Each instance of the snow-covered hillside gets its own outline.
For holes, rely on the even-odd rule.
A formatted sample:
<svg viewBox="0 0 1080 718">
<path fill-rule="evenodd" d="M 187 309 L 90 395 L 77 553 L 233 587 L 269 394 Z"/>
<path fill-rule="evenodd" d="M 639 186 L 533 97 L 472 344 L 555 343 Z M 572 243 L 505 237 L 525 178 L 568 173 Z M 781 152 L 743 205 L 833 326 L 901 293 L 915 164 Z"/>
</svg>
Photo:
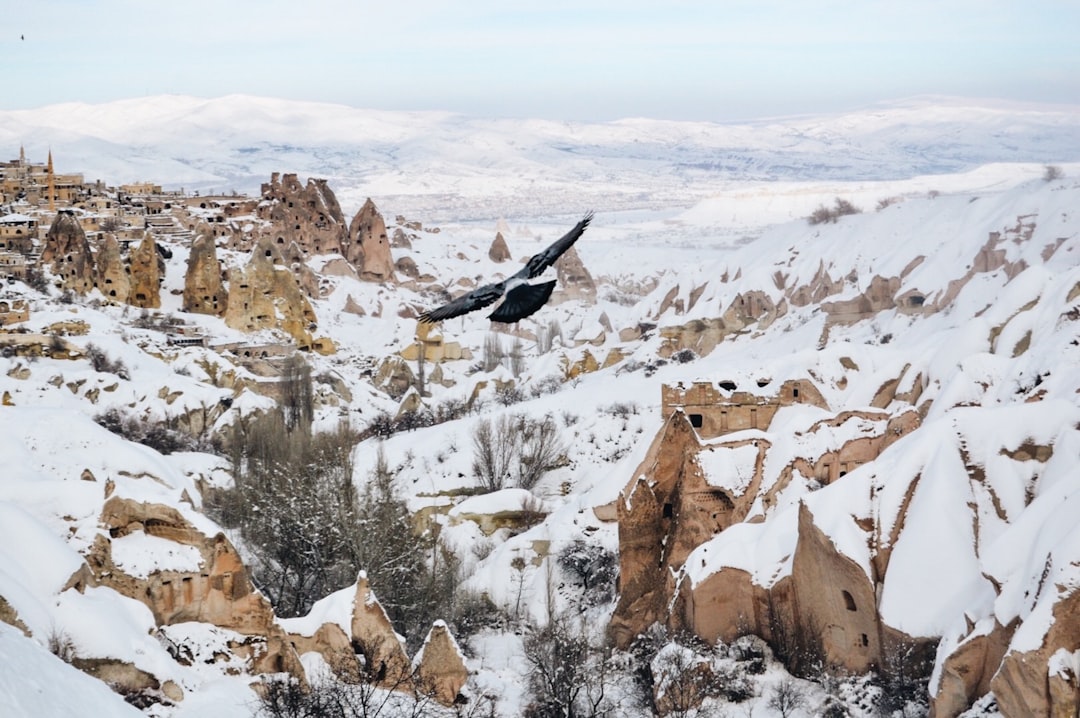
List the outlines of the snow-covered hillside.
<svg viewBox="0 0 1080 718">
<path fill-rule="evenodd" d="M 945 98 L 923 98 L 835 116 L 779 118 L 741 124 L 659 121 L 640 118 L 593 124 L 527 120 L 496 120 L 441 113 L 378 112 L 341 106 L 242 96 L 207 99 L 182 96 L 158 96 L 98 105 L 62 104 L 33 110 L 0 112 L 0 142 L 13 156 L 21 144 L 36 158 L 51 150 L 59 165 L 113 183 L 156 181 L 170 188 L 254 194 L 274 170 L 328 178 L 345 206 L 359 206 L 368 195 L 390 210 L 432 222 L 506 217 L 526 219 L 592 208 L 603 211 L 684 208 L 717 192 L 745 192 L 748 182 L 868 182 L 970 172 L 988 163 L 1062 163 L 1080 160 L 1080 115 L 1074 107 L 1023 106 Z M 984 189 L 985 178 L 972 178 L 970 189 Z"/>
<path fill-rule="evenodd" d="M 481 120 L 441 114 L 392 114 L 237 97 L 216 101 L 168 97 L 95 107 L 64 106 L 0 114 L 0 142 L 24 143 L 34 155 L 49 144 L 61 166 L 112 182 L 149 179 L 171 186 L 250 189 L 279 171 L 326 177 L 348 208 L 373 195 L 388 218 L 400 214 L 423 225 L 389 223 L 407 239 L 392 250 L 430 280 L 377 284 L 328 272 L 310 303 L 336 354 L 311 354 L 316 428 L 363 430 L 406 413 L 429 418 L 364 438 L 352 450 L 352 481 L 364 492 L 381 464 L 393 473 L 392 489 L 459 567 L 459 591 L 491 601 L 502 617 L 463 640 L 473 698 L 488 695 L 498 716 L 521 715 L 528 703 L 527 629 L 563 615 L 581 616 L 599 637 L 618 610 L 618 596 L 588 594 L 560 561 L 583 546 L 613 557 L 632 531 L 617 522 L 633 508 L 635 481 L 654 472 L 655 441 L 672 423 L 662 408 L 662 387 L 698 382 L 766 394 L 785 382 L 808 381 L 822 400 L 782 406 L 769 423 L 702 439 L 695 459 L 703 482 L 733 499 L 736 522 L 686 548 L 685 562 L 661 565 L 673 624 L 718 626 L 679 603 L 741 571 L 746 594 L 787 585 L 805 591 L 808 526 L 867 589 L 880 630 L 939 644 L 928 691 L 940 715 L 959 715 L 975 700 L 991 715 L 1044 695 L 1015 686 L 1052 684 L 1062 706 L 1076 689 L 1080 544 L 1074 522 L 1080 418 L 1080 112 L 920 102 L 840 117 L 777 121 L 736 127 L 634 120 L 592 126 Z M 93 421 L 111 411 L 195 433 L 206 450 L 212 437 L 274 405 L 274 367 L 211 346 L 279 342 L 273 330 L 245 336 L 218 317 L 181 312 L 189 247 L 175 243 L 166 259 L 160 311 L 112 305 L 96 290 L 76 300 L 10 283 L 4 300 L 27 300 L 31 318 L 18 326 L 44 346 L 63 333 L 64 353 L 33 357 L 13 349 L 0 356 L 0 620 L 0 693 L 0 709 L 16 715 L 62 715 L 75 700 L 102 716 L 133 713 L 45 650 L 145 677 L 152 716 L 236 715 L 254 709 L 253 684 L 288 632 L 303 647 L 328 622 L 347 635 L 356 591 L 341 585 L 305 617 L 277 620 L 221 556 L 252 558 L 243 537 L 206 516 L 206 497 L 234 486 L 236 462 L 196 450 L 163 454 L 110 432 Z M 446 321 L 429 341 L 460 348 L 462 358 L 421 364 L 399 356 L 418 344 L 416 314 L 479 282 L 509 274 L 592 207 L 597 215 L 576 249 L 598 285 L 595 298 L 553 302 L 511 332 L 494 333 L 480 312 Z M 534 485 L 489 491 L 480 474 L 476 437 L 498 423 L 554 427 L 560 451 Z M 182 585 L 182 575 L 228 589 L 272 636 L 251 649 L 247 613 L 223 628 L 217 593 L 190 615 L 159 599 L 160 583 Z M 796 715 L 816 715 L 840 699 L 852 715 L 870 715 L 878 688 L 854 681 L 841 686 L 801 682 L 809 702 Z M 710 696 L 703 709 L 778 716 L 768 704 L 787 674 L 772 662 L 753 678 L 749 698 Z M 210 339 L 211 347 L 175 347 L 151 320 L 171 313 Z M 840 473 L 814 470 L 850 444 L 881 439 L 881 450 Z M 804 217 L 840 197 L 863 211 L 810 225 Z M 648 715 L 647 702 L 621 684 L 610 688 L 624 715 Z M 309 678 L 328 668 L 324 654 L 297 648 Z M 487 254 L 499 228 L 514 260 L 500 263 Z M 42 674 L 71 688 L 61 696 L 42 695 Z M 712 669 L 726 671 L 742 649 L 724 648 Z M 247 255 L 222 248 L 224 266 L 239 266 Z M 96 368 L 88 358 L 94 348 L 113 362 Z M 1062 168 L 1064 177 L 1043 180 L 1047 162 Z M 122 592 L 146 585 L 145 600 Z M 318 273 L 332 258 L 307 261 Z"/>
</svg>

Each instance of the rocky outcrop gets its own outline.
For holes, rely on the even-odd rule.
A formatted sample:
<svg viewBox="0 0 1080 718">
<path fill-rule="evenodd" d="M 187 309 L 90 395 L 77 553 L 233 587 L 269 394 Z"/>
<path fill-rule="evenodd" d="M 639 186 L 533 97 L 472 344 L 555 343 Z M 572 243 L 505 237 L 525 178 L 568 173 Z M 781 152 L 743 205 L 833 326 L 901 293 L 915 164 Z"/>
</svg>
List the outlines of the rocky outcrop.
<svg viewBox="0 0 1080 718">
<path fill-rule="evenodd" d="M 143 239 L 136 248 L 130 252 L 130 283 L 129 304 L 142 308 L 160 308 L 160 285 L 164 278 L 155 240 L 150 232 L 146 232 Z"/>
<path fill-rule="evenodd" d="M 261 188 L 262 200 L 256 211 L 258 217 L 267 222 L 268 226 L 260 230 L 258 240 L 268 239 L 282 251 L 294 241 L 306 255 L 318 254 L 341 253 L 346 231 L 346 223 L 340 205 L 325 179 L 310 178 L 306 185 L 302 185 L 295 174 L 288 173 L 283 175 L 273 172 L 270 183 L 264 183 Z"/>
<path fill-rule="evenodd" d="M 109 299 L 121 303 L 127 303 L 130 291 L 129 270 L 121 255 L 119 244 L 114 235 L 106 235 L 97 259 L 97 287 L 101 293 Z"/>
<path fill-rule="evenodd" d="M 497 232 L 492 244 L 489 249 L 488 254 L 489 259 L 495 262 L 500 263 L 510 260 L 512 257 L 508 246 L 501 232 Z"/>
<path fill-rule="evenodd" d="M 347 236 L 342 247 L 342 253 L 357 270 L 361 279 L 366 281 L 383 282 L 394 280 L 394 264 L 391 254 L 385 222 L 372 200 L 369 198 L 350 223 Z"/>
<path fill-rule="evenodd" d="M 231 630 L 248 637 L 232 646 L 237 654 L 250 661 L 253 672 L 288 672 L 302 678 L 303 669 L 283 630 L 275 621 L 273 610 L 266 598 L 254 588 L 238 553 L 224 535 L 206 536 L 170 506 L 142 502 L 113 495 L 104 503 L 100 521 L 108 535 L 98 534 L 88 554 L 84 570 L 72 577 L 69 587 L 82 591 L 88 586 L 105 586 L 145 604 L 153 615 L 156 626 L 167 626 L 191 621 L 205 623 Z M 163 539 L 176 545 L 172 553 L 184 558 L 170 568 L 129 565 L 118 543 L 127 540 L 143 541 Z"/>
<path fill-rule="evenodd" d="M 580 301 L 590 305 L 596 303 L 597 288 L 592 276 L 582 262 L 575 246 L 571 246 L 555 263 L 558 282 L 552 296 L 552 303 L 558 303 L 569 301 Z"/>
<path fill-rule="evenodd" d="M 207 231 L 202 231 L 192 243 L 185 278 L 183 297 L 183 311 L 220 316 L 225 314 L 228 304 L 228 295 L 222 280 L 222 268 L 217 256 L 215 238 Z"/>
<path fill-rule="evenodd" d="M 660 333 L 664 341 L 659 351 L 660 355 L 666 358 L 688 348 L 698 356 L 706 356 L 727 336 L 745 331 L 752 327 L 763 330 L 778 318 L 787 314 L 787 303 L 782 299 L 777 305 L 766 292 L 754 290 L 737 295 L 720 317 L 712 319 L 694 319 L 682 325 L 661 327 Z M 671 296 L 669 305 L 681 313 L 683 300 Z M 692 291 L 690 299 L 692 304 L 701 293 Z"/>
<path fill-rule="evenodd" d="M 751 394 L 726 381 L 719 384 L 699 383 L 689 388 L 665 387 L 662 404 L 669 418 L 614 506 L 619 527 L 620 597 L 609 628 L 616 645 L 627 645 L 656 621 L 675 631 L 687 629 L 710 643 L 752 633 L 768 639 L 791 668 L 806 669 L 815 656 L 846 671 L 863 672 L 882 665 L 902 648 L 926 668 L 936 641 L 907 636 L 884 624 L 877 611 L 878 576 L 840 551 L 814 521 L 808 507 L 801 505 L 789 571 L 769 582 L 737 565 L 706 570 L 710 541 L 777 504 L 777 496 L 795 481 L 819 486 L 838 481 L 850 471 L 877 458 L 888 446 L 920 425 L 917 412 L 910 410 L 894 416 L 885 412 L 853 411 L 815 422 L 799 433 L 817 453 L 801 450 L 792 463 L 766 477 L 764 470 L 772 445 L 766 437 L 724 438 L 729 431 L 767 430 L 770 414 L 764 413 L 756 424 L 752 413 L 769 407 L 751 400 Z M 811 384 L 787 381 L 777 389 L 784 405 L 803 402 L 826 407 Z M 871 569 L 883 573 L 888 563 L 888 547 L 880 547 Z M 873 544 L 873 531 L 867 526 L 866 544 Z M 701 435 L 720 437 L 702 442 Z"/>
<path fill-rule="evenodd" d="M 404 688 L 412 685 L 412 666 L 405 651 L 403 642 L 394 630 L 391 622 L 371 591 L 366 574 L 361 574 L 357 580 L 351 624 L 351 632 L 354 646 L 364 657 L 369 680 L 393 688 Z"/>
<path fill-rule="evenodd" d="M 250 332 L 266 329 L 279 329 L 292 336 L 300 348 L 310 348 L 312 344 L 311 330 L 316 325 L 316 317 L 310 304 L 301 292 L 292 272 L 283 266 L 282 258 L 271 241 L 264 237 L 254 248 L 246 267 L 229 270 L 229 292 L 225 317 L 226 324 L 235 329 Z"/>
<path fill-rule="evenodd" d="M 437 621 L 432 627 L 419 653 L 414 660 L 417 682 L 424 693 L 430 695 L 442 705 L 449 706 L 454 704 L 467 680 L 469 675 L 462 653 L 444 621 Z"/>
<path fill-rule="evenodd" d="M 95 287 L 95 265 L 93 255 L 85 233 L 73 212 L 69 210 L 59 210 L 46 236 L 40 261 L 59 277 L 63 288 L 81 294 L 89 293 Z"/>
</svg>

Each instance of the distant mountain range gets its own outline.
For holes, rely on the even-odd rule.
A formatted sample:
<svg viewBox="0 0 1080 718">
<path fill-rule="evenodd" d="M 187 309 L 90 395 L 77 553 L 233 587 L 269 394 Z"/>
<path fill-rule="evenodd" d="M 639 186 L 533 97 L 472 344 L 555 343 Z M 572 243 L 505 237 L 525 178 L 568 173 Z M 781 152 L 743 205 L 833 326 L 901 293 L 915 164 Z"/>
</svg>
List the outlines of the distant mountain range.
<svg viewBox="0 0 1080 718">
<path fill-rule="evenodd" d="M 98 104 L 66 103 L 33 110 L 0 111 L 0 152 L 16 157 L 20 145 L 38 162 L 51 150 L 60 171 L 81 172 L 88 178 L 114 183 L 148 180 L 191 191 L 256 193 L 272 171 L 327 178 L 346 205 L 372 195 L 386 205 L 436 221 L 578 213 L 581 208 L 646 209 L 691 204 L 718 191 L 749 181 L 868 181 L 962 172 L 990 163 L 1066 163 L 1080 160 L 1080 106 L 1033 106 L 942 98 L 921 98 L 835 115 L 779 118 L 734 124 L 633 119 L 599 123 L 480 118 L 440 112 L 391 112 L 241 95 L 211 99 L 165 95 Z"/>
</svg>

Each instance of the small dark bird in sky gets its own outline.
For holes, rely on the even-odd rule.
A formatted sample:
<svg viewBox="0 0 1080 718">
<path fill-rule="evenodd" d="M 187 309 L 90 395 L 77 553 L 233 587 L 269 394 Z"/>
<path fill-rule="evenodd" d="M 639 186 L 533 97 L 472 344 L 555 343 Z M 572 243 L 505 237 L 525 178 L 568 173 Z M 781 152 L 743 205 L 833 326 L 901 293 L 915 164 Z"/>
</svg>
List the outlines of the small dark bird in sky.
<svg viewBox="0 0 1080 718">
<path fill-rule="evenodd" d="M 418 320 L 422 323 L 433 323 L 468 313 L 488 306 L 499 300 L 504 299 L 488 317 L 492 321 L 514 323 L 535 313 L 548 301 L 556 283 L 556 279 L 532 285 L 528 281 L 539 276 L 579 239 L 592 220 L 593 215 L 591 211 L 567 233 L 541 252 L 530 257 L 523 268 L 504 281 L 484 285 L 435 309 L 421 313 Z"/>
</svg>

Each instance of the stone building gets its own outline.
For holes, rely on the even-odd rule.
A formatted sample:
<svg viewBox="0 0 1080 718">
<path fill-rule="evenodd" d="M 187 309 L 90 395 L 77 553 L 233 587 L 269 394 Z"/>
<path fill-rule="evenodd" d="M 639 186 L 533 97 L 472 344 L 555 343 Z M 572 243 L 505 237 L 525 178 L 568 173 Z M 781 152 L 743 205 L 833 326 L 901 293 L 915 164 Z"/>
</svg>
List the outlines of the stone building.
<svg viewBox="0 0 1080 718">
<path fill-rule="evenodd" d="M 36 218 L 18 213 L 11 213 L 0 218 L 0 249 L 23 254 L 27 254 L 33 251 L 38 232 L 38 222 Z"/>
<path fill-rule="evenodd" d="M 5 298 L 0 300 L 0 326 L 23 322 L 28 320 L 30 315 L 29 306 L 28 302 L 24 299 L 19 298 L 11 299 Z"/>
<path fill-rule="evenodd" d="M 772 384 L 770 378 L 757 379 L 751 387 L 742 387 L 734 381 L 725 379 L 717 382 L 694 382 L 688 388 L 681 383 L 671 386 L 661 386 L 662 412 L 666 417 L 679 408 L 685 413 L 691 425 L 702 439 L 709 439 L 745 429 L 768 429 L 773 417 L 779 408 L 796 404 L 808 404 L 827 409 L 827 404 L 815 385 L 806 378 L 785 381 L 771 393 L 766 393 Z"/>
</svg>

